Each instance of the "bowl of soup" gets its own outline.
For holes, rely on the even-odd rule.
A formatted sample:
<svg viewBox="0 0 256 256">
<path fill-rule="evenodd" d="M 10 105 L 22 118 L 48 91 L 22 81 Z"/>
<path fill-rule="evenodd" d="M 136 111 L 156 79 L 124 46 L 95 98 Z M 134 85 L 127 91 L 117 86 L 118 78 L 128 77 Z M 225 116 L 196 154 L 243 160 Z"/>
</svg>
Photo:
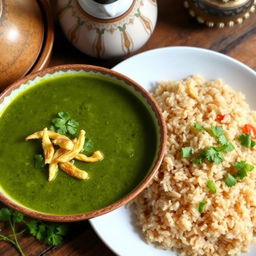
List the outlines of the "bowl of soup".
<svg viewBox="0 0 256 256">
<path fill-rule="evenodd" d="M 30 75 L 18 81 L 12 85 L 0 95 L 0 177 L 0 200 L 7 205 L 23 213 L 36 218 L 52 221 L 77 221 L 95 217 L 113 210 L 129 202 L 141 192 L 153 178 L 157 171 L 163 158 L 166 138 L 166 128 L 159 108 L 148 92 L 135 82 L 122 74 L 105 68 L 86 65 L 65 65 L 50 68 Z"/>
</svg>

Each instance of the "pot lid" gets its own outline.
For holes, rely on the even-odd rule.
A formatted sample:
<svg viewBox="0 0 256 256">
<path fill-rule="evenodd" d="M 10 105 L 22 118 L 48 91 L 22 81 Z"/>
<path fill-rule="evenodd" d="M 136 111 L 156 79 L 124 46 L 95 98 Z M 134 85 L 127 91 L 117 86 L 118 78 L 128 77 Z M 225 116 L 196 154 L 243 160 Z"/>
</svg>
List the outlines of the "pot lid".
<svg viewBox="0 0 256 256">
<path fill-rule="evenodd" d="M 31 68 L 37 59 L 41 50 L 44 38 L 44 23 L 40 7 L 37 1 L 33 0 L 0 0 L 0 56 L 1 54 L 0 63 L 0 89 L 8 85 L 26 74 Z"/>
</svg>

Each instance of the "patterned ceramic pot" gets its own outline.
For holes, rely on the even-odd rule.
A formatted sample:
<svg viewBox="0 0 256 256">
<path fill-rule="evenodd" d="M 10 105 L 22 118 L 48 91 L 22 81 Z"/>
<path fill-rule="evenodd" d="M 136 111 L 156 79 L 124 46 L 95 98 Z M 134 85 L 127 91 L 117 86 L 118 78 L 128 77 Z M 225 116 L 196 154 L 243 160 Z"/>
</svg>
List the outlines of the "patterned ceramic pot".
<svg viewBox="0 0 256 256">
<path fill-rule="evenodd" d="M 58 4 L 57 8 L 60 24 L 68 40 L 77 48 L 88 55 L 100 58 L 112 58 L 126 55 L 138 49 L 144 45 L 150 37 L 154 29 L 157 18 L 157 4 L 156 0 L 114 0 L 107 4 L 101 4 L 105 1 L 83 0 L 58 0 Z"/>
<path fill-rule="evenodd" d="M 184 0 L 185 7 L 189 9 L 190 15 L 197 18 L 198 22 L 203 23 L 210 27 L 219 27 L 221 28 L 227 26 L 232 26 L 236 24 L 242 24 L 243 20 L 249 18 L 251 14 L 255 11 L 256 0 Z"/>
</svg>

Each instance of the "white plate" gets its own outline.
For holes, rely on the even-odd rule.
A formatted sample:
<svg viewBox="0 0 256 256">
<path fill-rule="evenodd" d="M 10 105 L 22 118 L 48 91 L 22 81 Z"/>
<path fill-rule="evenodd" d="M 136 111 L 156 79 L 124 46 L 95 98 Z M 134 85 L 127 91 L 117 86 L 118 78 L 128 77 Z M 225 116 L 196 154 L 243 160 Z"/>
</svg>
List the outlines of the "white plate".
<svg viewBox="0 0 256 256">
<path fill-rule="evenodd" d="M 193 74 L 199 74 L 208 79 L 213 79 L 222 78 L 226 83 L 231 84 L 233 88 L 242 92 L 246 95 L 247 101 L 253 109 L 256 109 L 256 72 L 245 65 L 231 58 L 219 53 L 204 49 L 188 47 L 167 47 L 148 51 L 132 57 L 122 62 L 113 68 L 115 70 L 128 76 L 136 81 L 148 90 L 151 90 L 155 83 L 162 80 L 172 80 L 181 79 Z M 177 253 L 158 249 L 151 245 L 146 244 L 141 237 L 133 222 L 132 216 L 130 210 L 124 207 L 122 207 L 112 212 L 90 220 L 90 222 L 96 232 L 109 248 L 118 255 L 125 256 L 173 256 Z M 242 255 L 245 256 L 256 256 L 256 245 L 250 248 L 250 252 Z"/>
</svg>

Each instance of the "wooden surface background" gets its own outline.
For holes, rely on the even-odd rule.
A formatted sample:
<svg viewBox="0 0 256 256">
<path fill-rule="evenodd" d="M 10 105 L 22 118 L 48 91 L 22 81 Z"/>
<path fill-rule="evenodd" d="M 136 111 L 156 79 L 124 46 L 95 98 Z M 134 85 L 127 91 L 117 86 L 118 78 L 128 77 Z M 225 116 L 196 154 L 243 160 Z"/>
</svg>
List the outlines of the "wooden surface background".
<svg viewBox="0 0 256 256">
<path fill-rule="evenodd" d="M 158 7 L 159 9 L 157 25 L 151 38 L 144 47 L 134 54 L 151 49 L 168 46 L 191 46 L 207 48 L 229 55 L 241 61 L 256 70 L 256 15 L 254 15 L 243 23 L 232 28 L 216 29 L 211 29 L 199 24 L 192 18 L 188 14 L 183 5 L 182 0 L 158 0 Z M 35 240 L 34 238 L 27 235 L 20 236 L 21 245 L 27 256 L 79 256 L 112 256 L 114 255 L 101 241 L 91 227 L 87 220 L 84 222 L 69 224 L 70 232 L 63 245 L 56 247 L 48 246 Z M 70 45 L 56 22 L 56 37 L 50 66 L 72 63 L 80 63 L 98 65 L 110 68 L 125 58 L 113 60 L 100 60 L 89 57 L 83 54 Z M 0 242 L 0 256 L 14 256 L 18 255 L 15 249 L 5 242 Z M 5 229 L 1 223 L 0 228 Z"/>
</svg>

